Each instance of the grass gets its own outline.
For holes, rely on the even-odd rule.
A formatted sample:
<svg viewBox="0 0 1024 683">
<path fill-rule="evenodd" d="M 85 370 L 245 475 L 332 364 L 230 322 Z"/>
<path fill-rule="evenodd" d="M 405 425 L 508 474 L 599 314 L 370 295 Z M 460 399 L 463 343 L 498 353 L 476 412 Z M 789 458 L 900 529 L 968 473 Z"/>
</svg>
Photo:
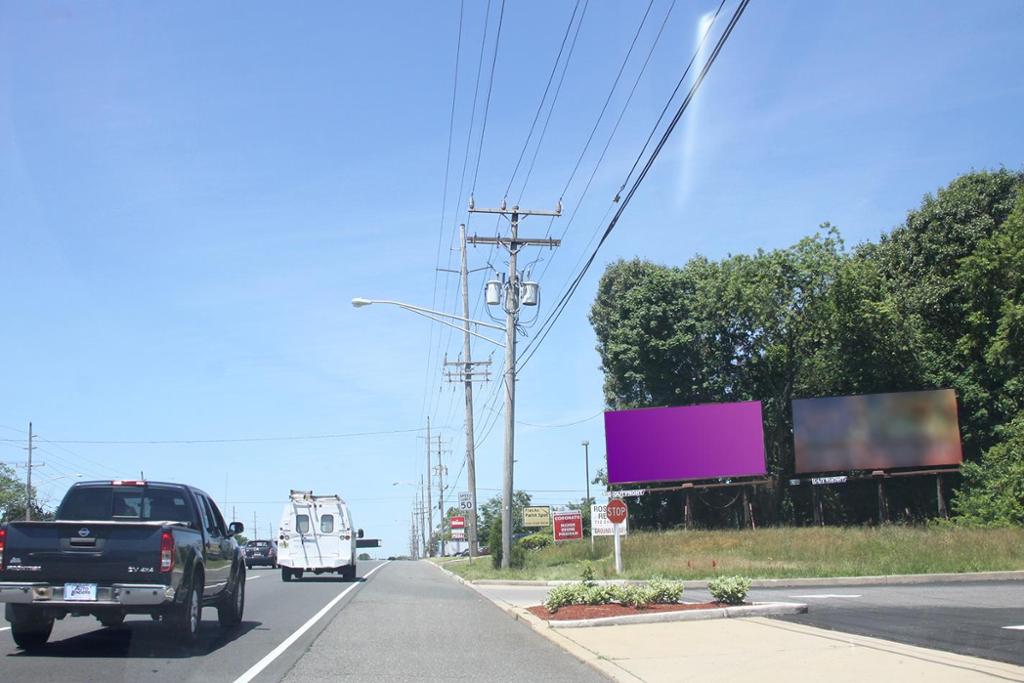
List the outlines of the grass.
<svg viewBox="0 0 1024 683">
<path fill-rule="evenodd" d="M 1024 569 L 1024 528 L 986 529 L 977 528 L 884 526 L 876 528 L 774 528 L 751 531 L 692 531 L 632 532 L 623 541 L 624 574 L 617 578 L 648 579 L 657 576 L 680 579 L 697 579 L 736 574 L 754 578 L 820 577 L 969 572 Z M 446 568 L 468 579 L 579 579 L 585 561 L 591 561 L 597 578 L 615 578 L 612 539 L 599 537 L 592 552 L 589 541 L 570 542 L 527 553 L 526 567 L 503 572 L 493 569 L 489 556 L 470 562 L 445 563 Z"/>
</svg>

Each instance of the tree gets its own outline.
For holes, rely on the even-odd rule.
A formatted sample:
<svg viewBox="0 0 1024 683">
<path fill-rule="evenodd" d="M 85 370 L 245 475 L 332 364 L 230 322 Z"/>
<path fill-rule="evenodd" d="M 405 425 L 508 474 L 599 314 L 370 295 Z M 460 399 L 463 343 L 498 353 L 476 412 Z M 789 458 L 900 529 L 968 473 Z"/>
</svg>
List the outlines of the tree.
<svg viewBox="0 0 1024 683">
<path fill-rule="evenodd" d="M 495 495 L 479 506 L 478 535 L 479 539 L 490 539 L 492 535 L 491 530 L 494 525 L 500 525 L 502 504 L 502 499 L 500 495 Z M 523 523 L 523 508 L 531 505 L 531 494 L 521 490 L 516 490 L 513 495 L 512 517 L 513 527 L 513 534 L 520 533 L 524 530 Z M 493 546 L 490 551 L 494 552 Z"/>
<path fill-rule="evenodd" d="M 25 519 L 25 484 L 17 476 L 15 469 L 10 466 L 0 464 L 0 522 L 17 521 Z M 36 520 L 43 520 L 52 519 L 52 512 L 45 510 L 38 502 L 35 487 L 32 487 L 32 517 Z"/>
</svg>

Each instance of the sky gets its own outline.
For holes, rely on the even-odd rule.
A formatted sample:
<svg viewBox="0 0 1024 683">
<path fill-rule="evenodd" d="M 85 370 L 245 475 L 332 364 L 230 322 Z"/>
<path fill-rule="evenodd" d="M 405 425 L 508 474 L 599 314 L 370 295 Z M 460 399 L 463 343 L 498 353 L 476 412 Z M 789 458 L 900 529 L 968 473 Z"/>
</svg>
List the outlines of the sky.
<svg viewBox="0 0 1024 683">
<path fill-rule="evenodd" d="M 705 0 L 447 2 L 205 3 L 0 3 L 0 440 L 0 462 L 24 463 L 29 420 L 39 435 L 34 474 L 42 499 L 53 506 L 75 479 L 133 477 L 190 483 L 210 492 L 224 510 L 266 536 L 291 488 L 343 495 L 366 536 L 383 539 L 382 556 L 408 553 L 410 511 L 425 463 L 427 417 L 441 442 L 449 500 L 466 487 L 462 387 L 443 381 L 442 362 L 461 353 L 460 333 L 392 306 L 351 307 L 353 296 L 393 300 L 458 313 L 458 277 L 436 269 L 458 267 L 457 228 L 493 236 L 496 219 L 465 212 L 471 192 L 478 207 L 507 203 L 551 211 L 562 200 L 562 218 L 525 218 L 520 235 L 564 239 L 556 251 L 529 247 L 520 258 L 541 286 L 542 321 L 590 251 L 613 199 L 696 48 L 698 30 L 719 5 Z M 850 245 L 877 238 L 933 192 L 966 171 L 1024 165 L 1023 4 L 1016 0 L 834 3 L 753 0 L 568 307 L 521 372 L 517 383 L 515 484 L 546 505 L 581 499 L 586 481 L 582 440 L 590 441 L 590 477 L 604 464 L 602 373 L 587 313 L 606 264 L 634 256 L 669 265 L 791 245 L 829 220 Z M 501 489 L 503 420 L 498 381 L 476 386 L 478 496 L 482 502 Z M 469 268 L 507 269 L 507 256 L 482 246 L 469 248 Z M 470 280 L 471 317 L 488 320 L 480 294 L 494 271 L 478 270 Z M 573 27 L 546 98 L 542 99 L 573 12 L 583 19 L 563 77 Z M 475 340 L 472 353 L 501 371 L 502 349 Z M 708 40 L 717 40 L 737 2 L 727 0 Z M 523 345 L 539 331 L 525 314 Z"/>
</svg>

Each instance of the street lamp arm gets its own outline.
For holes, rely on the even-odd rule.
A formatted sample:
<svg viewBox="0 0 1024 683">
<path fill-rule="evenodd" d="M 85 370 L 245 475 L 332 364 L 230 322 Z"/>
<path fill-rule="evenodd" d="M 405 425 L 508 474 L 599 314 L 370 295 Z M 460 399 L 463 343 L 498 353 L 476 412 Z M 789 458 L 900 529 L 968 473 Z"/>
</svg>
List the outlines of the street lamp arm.
<svg viewBox="0 0 1024 683">
<path fill-rule="evenodd" d="M 430 316 L 434 316 L 452 319 L 505 332 L 506 327 L 483 321 L 479 321 L 464 317 L 446 313 L 397 301 L 389 300 L 373 300 L 361 298 L 353 298 L 352 305 L 357 308 L 372 304 L 390 304 L 414 312 Z"/>
<path fill-rule="evenodd" d="M 463 332 L 467 332 L 471 335 L 480 339 L 491 343 L 499 347 L 504 348 L 505 344 L 471 330 L 467 330 L 463 327 L 421 311 L 414 308 L 400 305 L 399 307 L 427 318 L 433 321 L 453 328 Z"/>
</svg>

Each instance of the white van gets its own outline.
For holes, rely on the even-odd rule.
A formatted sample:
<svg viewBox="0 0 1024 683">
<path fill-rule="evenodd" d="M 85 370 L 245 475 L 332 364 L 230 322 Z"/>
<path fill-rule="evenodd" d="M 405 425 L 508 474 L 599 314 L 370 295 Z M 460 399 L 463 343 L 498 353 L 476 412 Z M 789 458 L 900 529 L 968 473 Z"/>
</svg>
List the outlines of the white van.
<svg viewBox="0 0 1024 683">
<path fill-rule="evenodd" d="M 312 491 L 291 490 L 288 503 L 284 507 L 279 529 L 277 564 L 281 569 L 283 581 L 289 581 L 294 577 L 300 580 L 305 572 L 311 572 L 318 575 L 327 572 L 336 572 L 349 581 L 356 578 L 357 539 L 363 537 L 363 531 L 354 529 L 347 505 L 338 495 L 313 495 Z"/>
</svg>

